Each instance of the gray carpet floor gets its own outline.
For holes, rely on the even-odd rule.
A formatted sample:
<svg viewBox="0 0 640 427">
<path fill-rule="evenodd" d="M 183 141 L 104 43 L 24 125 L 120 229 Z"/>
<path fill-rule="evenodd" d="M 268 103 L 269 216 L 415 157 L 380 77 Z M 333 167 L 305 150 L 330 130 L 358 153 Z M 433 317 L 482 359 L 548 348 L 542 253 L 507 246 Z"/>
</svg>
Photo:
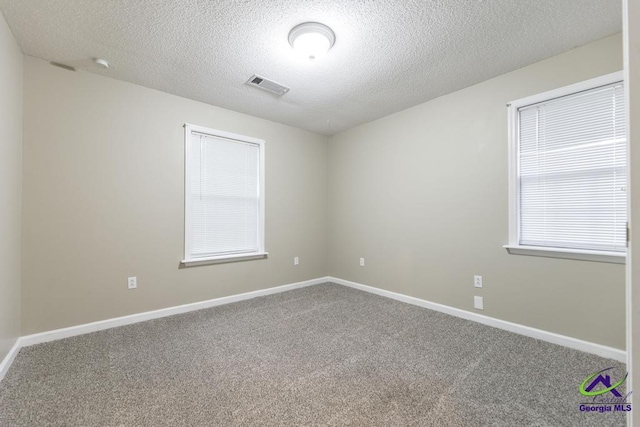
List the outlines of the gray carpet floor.
<svg viewBox="0 0 640 427">
<path fill-rule="evenodd" d="M 587 375 L 610 366 L 624 372 L 620 363 L 333 284 L 325 284 L 118 328 L 21 349 L 0 387 L 0 426 L 205 426 L 250 425 L 511 426 L 593 426 L 625 425 L 625 416 L 619 413 L 580 413 L 578 387 Z"/>
</svg>

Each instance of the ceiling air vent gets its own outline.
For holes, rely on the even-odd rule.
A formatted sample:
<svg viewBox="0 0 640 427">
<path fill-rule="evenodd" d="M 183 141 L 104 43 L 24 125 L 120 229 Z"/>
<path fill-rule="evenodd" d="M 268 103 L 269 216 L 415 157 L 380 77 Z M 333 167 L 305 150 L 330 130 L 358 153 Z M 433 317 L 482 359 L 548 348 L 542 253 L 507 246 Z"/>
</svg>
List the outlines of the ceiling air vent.
<svg viewBox="0 0 640 427">
<path fill-rule="evenodd" d="M 267 91 L 275 94 L 281 96 L 288 92 L 289 88 L 273 81 L 257 75 L 253 75 L 246 83 L 251 86 L 254 86 Z"/>
</svg>

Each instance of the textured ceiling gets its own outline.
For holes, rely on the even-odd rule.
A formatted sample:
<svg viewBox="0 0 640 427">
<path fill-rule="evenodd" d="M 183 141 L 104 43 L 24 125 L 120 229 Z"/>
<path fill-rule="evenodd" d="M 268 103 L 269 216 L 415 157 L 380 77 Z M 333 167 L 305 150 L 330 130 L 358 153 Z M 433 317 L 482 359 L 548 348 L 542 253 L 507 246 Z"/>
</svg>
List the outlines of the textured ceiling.
<svg viewBox="0 0 640 427">
<path fill-rule="evenodd" d="M 0 8 L 25 54 L 74 66 L 79 69 L 126 81 L 328 135 L 336 133 L 621 31 L 621 5 L 619 0 L 296 0 L 0 0 Z M 336 34 L 336 44 L 325 57 L 313 62 L 296 57 L 286 39 L 291 28 L 304 21 L 318 21 L 330 26 Z M 243 83 L 255 73 L 291 87 L 290 92 L 280 98 Z M 108 70 L 99 69 L 90 62 L 93 57 L 105 58 L 112 64 Z"/>
</svg>

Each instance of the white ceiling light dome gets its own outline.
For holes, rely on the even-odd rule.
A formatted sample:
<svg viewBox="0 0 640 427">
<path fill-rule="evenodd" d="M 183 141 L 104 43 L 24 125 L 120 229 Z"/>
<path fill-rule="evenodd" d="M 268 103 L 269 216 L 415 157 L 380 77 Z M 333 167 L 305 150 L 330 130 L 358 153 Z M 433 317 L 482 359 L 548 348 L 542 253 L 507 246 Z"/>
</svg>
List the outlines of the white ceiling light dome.
<svg viewBox="0 0 640 427">
<path fill-rule="evenodd" d="M 104 59 L 99 58 L 95 58 L 94 61 L 95 64 L 99 67 L 104 69 L 108 69 L 109 67 L 109 62 Z"/>
<path fill-rule="evenodd" d="M 296 26 L 290 31 L 288 39 L 290 44 L 295 50 L 308 59 L 313 60 L 322 56 L 327 53 L 330 48 L 335 44 L 335 35 L 331 28 L 323 24 L 316 22 L 306 22 Z"/>
</svg>

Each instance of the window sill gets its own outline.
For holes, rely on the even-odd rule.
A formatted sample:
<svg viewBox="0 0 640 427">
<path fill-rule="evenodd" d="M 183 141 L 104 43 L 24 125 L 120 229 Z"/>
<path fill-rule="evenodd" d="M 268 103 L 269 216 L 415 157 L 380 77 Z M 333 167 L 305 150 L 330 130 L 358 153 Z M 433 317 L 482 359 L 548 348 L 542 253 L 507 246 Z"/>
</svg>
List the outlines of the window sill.
<svg viewBox="0 0 640 427">
<path fill-rule="evenodd" d="M 229 255 L 220 256 L 205 258 L 201 258 L 185 260 L 181 261 L 181 264 L 188 267 L 193 266 L 234 262 L 250 260 L 263 259 L 268 257 L 268 252 L 257 252 L 253 253 L 248 253 Z"/>
<path fill-rule="evenodd" d="M 545 257 L 569 259 L 622 264 L 626 263 L 626 253 L 572 249 L 553 248 L 530 246 L 505 245 L 503 246 L 510 254 L 517 255 L 524 255 Z"/>
</svg>

